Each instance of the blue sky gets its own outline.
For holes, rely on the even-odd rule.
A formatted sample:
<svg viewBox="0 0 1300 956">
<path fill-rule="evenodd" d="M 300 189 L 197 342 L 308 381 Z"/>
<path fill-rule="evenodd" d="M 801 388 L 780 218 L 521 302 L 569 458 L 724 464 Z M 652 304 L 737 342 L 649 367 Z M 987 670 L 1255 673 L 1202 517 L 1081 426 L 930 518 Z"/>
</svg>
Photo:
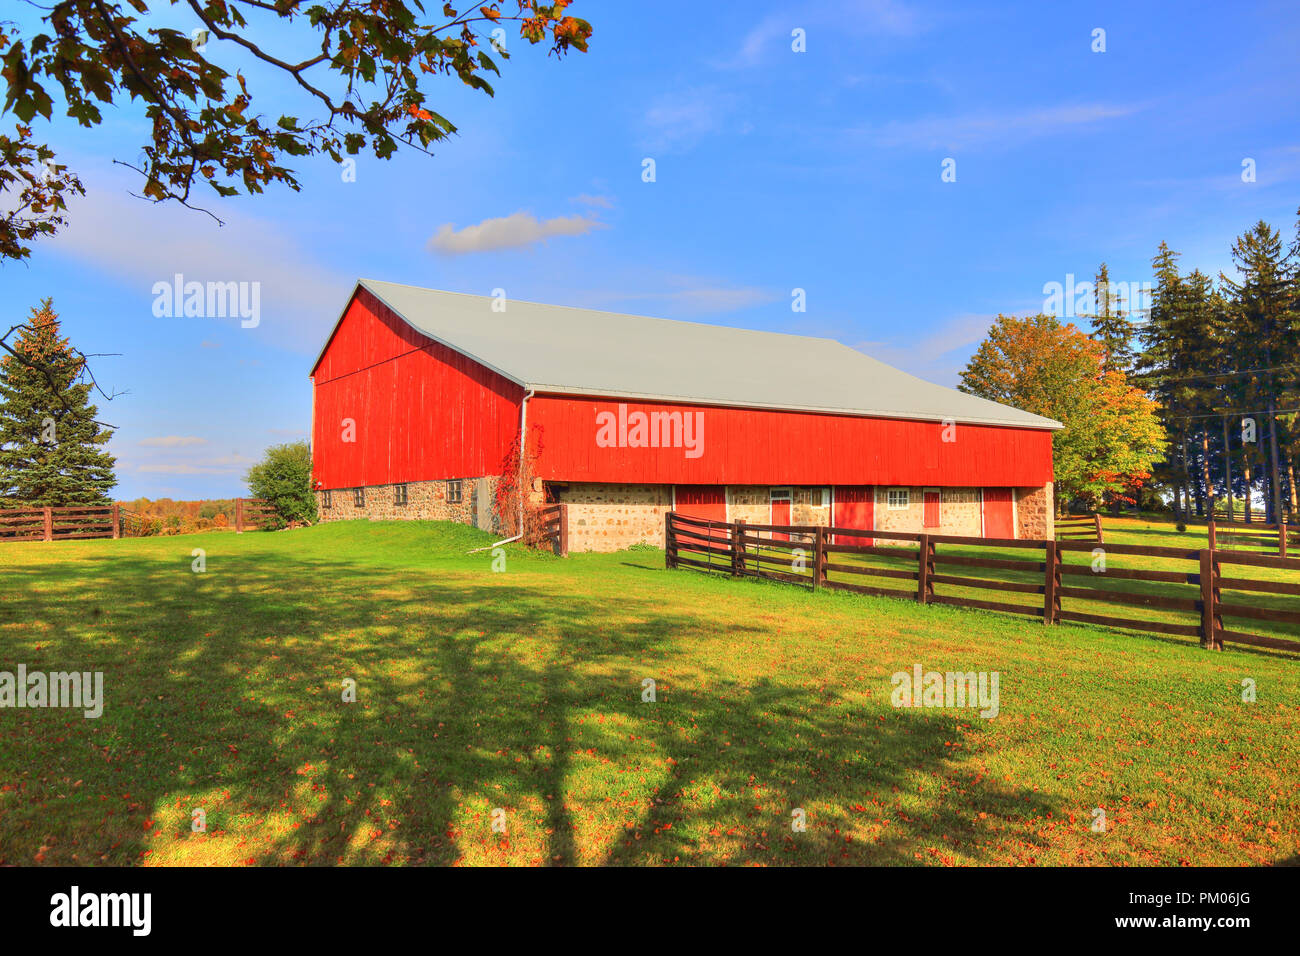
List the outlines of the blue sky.
<svg viewBox="0 0 1300 956">
<path fill-rule="evenodd" d="M 1150 282 L 1150 258 L 1161 239 L 1183 254 L 1184 269 L 1227 270 L 1230 240 L 1261 217 L 1292 238 L 1300 192 L 1300 11 L 1291 3 L 1052 4 L 877 2 L 627 2 L 576 0 L 571 11 L 594 24 L 591 52 L 558 60 L 513 38 L 493 100 L 444 79 L 430 102 L 461 129 L 431 157 L 408 151 L 387 162 L 363 156 L 350 183 L 327 157 L 297 162 L 302 188 L 207 203 L 227 225 L 199 213 L 131 198 L 140 185 L 112 159 L 134 160 L 145 138 L 145 122 L 123 109 L 89 133 L 63 121 L 37 128 L 88 186 L 63 236 L 38 243 L 29 264 L 0 264 L 0 302 L 14 321 L 50 295 L 74 343 L 87 352 L 122 353 L 95 363 L 102 384 L 126 393 L 101 406 L 101 418 L 119 427 L 110 448 L 119 457 L 119 498 L 241 495 L 246 466 L 268 445 L 306 436 L 310 418 L 309 369 L 357 276 L 479 294 L 502 288 L 513 298 L 832 337 L 931 380 L 951 385 L 995 314 L 1038 312 L 1046 283 L 1090 279 L 1102 259 L 1116 282 Z M 177 273 L 189 280 L 260 282 L 261 322 L 247 329 L 234 319 L 154 317 L 152 287 Z M 213 41 L 208 56 L 247 70 L 256 110 L 312 116 L 294 89 Z M 177 7 L 166 22 L 187 30 L 196 25 Z M 791 311 L 794 288 L 806 290 L 807 312 Z M 656 182 L 642 182 L 645 158 L 656 160 Z M 1255 160 L 1256 182 L 1242 182 L 1242 162 Z M 956 181 L 941 181 L 944 159 L 955 160 Z M 806 35 L 806 53 L 790 49 L 796 28 Z M 1105 53 L 1092 52 L 1097 28 L 1105 30 Z M 6 16 L 32 22 L 33 12 L 6 8 Z"/>
</svg>

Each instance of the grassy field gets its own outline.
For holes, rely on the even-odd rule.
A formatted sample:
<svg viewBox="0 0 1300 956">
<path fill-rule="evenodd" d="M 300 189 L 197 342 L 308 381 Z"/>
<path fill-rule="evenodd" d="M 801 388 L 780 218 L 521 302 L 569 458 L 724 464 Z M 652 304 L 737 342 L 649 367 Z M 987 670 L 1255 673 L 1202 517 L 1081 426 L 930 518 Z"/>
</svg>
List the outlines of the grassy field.
<svg viewBox="0 0 1300 956">
<path fill-rule="evenodd" d="M 0 709 L 0 862 L 11 864 L 903 864 L 1261 864 L 1293 862 L 1300 851 L 1300 661 L 1270 651 L 1202 651 L 1194 641 L 1066 625 L 1049 628 L 1028 618 L 663 570 L 663 552 L 646 550 L 559 559 L 508 547 L 506 570 L 494 573 L 492 553 L 464 553 L 491 540 L 475 530 L 445 524 L 343 523 L 297 531 L 0 546 L 0 669 L 104 671 L 106 704 L 100 719 L 61 709 Z M 986 721 L 971 710 L 891 707 L 891 676 L 918 663 L 927 670 L 998 671 L 1001 713 Z M 1200 539 L 1133 524 L 1112 539 L 1195 546 Z M 206 550 L 206 572 L 192 572 L 192 548 Z M 344 680 L 357 681 L 357 703 L 342 702 Z M 205 810 L 207 832 L 191 832 L 193 810 Z M 643 679 L 656 681 L 657 701 L 642 702 Z M 1258 701 L 1242 702 L 1244 678 L 1256 682 Z M 1106 831 L 1091 832 L 1094 808 L 1105 810 Z M 806 832 L 791 829 L 794 809 L 806 811 Z"/>
</svg>

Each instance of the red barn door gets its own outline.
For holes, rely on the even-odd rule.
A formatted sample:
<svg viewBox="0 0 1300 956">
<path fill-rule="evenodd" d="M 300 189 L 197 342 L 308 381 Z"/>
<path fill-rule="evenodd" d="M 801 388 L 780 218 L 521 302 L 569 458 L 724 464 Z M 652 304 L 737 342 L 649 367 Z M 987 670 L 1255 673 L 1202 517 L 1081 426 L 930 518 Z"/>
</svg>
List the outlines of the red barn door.
<svg viewBox="0 0 1300 956">
<path fill-rule="evenodd" d="M 984 536 L 990 538 L 1015 538 L 1015 533 L 1013 509 L 1012 490 L 1008 488 L 983 489 L 983 510 Z"/>
<path fill-rule="evenodd" d="M 774 525 L 791 525 L 791 490 L 787 488 L 773 488 L 770 493 L 770 500 L 771 514 L 770 523 Z M 788 533 L 772 532 L 772 538 L 776 540 L 791 540 Z"/>
<path fill-rule="evenodd" d="M 923 494 L 923 527 L 927 529 L 933 528 L 938 529 L 941 523 L 940 508 L 941 495 L 939 491 L 926 489 Z"/>
<path fill-rule="evenodd" d="M 834 503 L 832 525 L 838 527 L 872 529 L 874 525 L 874 486 L 836 486 L 833 491 Z M 869 546 L 873 544 L 873 538 L 847 535 L 836 535 L 835 543 Z"/>
<path fill-rule="evenodd" d="M 726 512 L 725 487 L 708 485 L 680 485 L 675 487 L 675 511 L 685 516 L 699 519 L 726 522 Z"/>
</svg>

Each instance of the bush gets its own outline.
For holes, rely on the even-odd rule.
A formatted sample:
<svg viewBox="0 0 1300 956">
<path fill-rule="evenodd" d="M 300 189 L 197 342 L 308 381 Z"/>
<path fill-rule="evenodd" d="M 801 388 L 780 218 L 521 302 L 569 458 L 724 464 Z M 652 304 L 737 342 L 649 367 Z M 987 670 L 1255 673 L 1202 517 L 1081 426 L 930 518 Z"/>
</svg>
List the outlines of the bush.
<svg viewBox="0 0 1300 956">
<path fill-rule="evenodd" d="M 317 512 L 316 498 L 311 489 L 311 466 L 309 448 L 305 441 L 271 446 L 265 451 L 263 460 L 250 468 L 245 478 L 251 496 L 265 500 L 275 513 L 275 520 L 268 520 L 267 527 L 280 528 L 292 523 L 309 523 L 315 519 Z"/>
</svg>

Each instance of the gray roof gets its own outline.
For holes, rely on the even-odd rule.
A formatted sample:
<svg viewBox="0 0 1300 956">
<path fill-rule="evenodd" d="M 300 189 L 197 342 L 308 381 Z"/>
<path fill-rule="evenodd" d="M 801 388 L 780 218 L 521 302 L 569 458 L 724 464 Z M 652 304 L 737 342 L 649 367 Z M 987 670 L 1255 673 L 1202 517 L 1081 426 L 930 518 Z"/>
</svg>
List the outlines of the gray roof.
<svg viewBox="0 0 1300 956">
<path fill-rule="evenodd" d="M 358 282 L 416 330 L 488 367 L 525 388 L 540 392 L 596 395 L 627 400 L 655 400 L 912 419 L 1039 428 L 1060 428 L 1058 422 L 919 379 L 833 340 L 509 300 L 504 311 L 492 311 L 493 298 L 433 290 L 364 278 Z"/>
</svg>

